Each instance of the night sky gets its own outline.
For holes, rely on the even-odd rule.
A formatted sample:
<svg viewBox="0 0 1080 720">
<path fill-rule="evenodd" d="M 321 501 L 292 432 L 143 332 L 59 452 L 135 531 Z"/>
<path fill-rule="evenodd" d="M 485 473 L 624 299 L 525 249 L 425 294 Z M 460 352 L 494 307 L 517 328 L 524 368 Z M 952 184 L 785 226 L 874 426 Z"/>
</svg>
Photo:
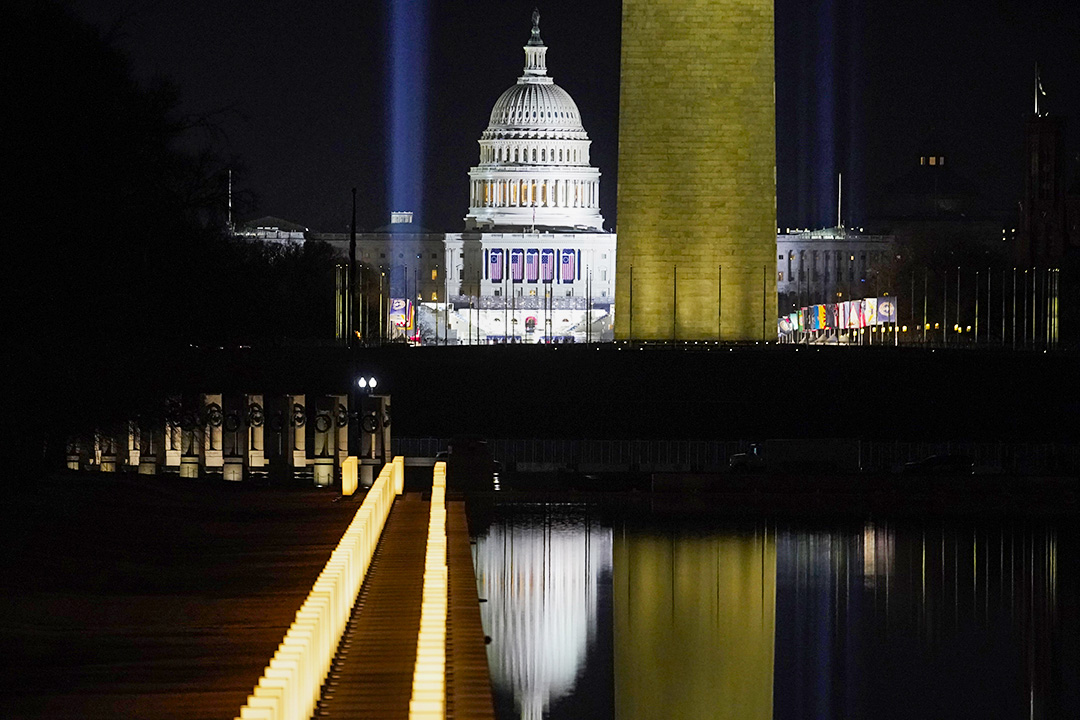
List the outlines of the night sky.
<svg viewBox="0 0 1080 720">
<path fill-rule="evenodd" d="M 982 187 L 982 206 L 1004 219 L 1012 216 L 1021 192 L 1023 121 L 1033 110 L 1034 65 L 1040 63 L 1048 111 L 1068 117 L 1069 157 L 1080 153 L 1080 8 L 1074 0 L 908 0 L 875 4 L 866 0 L 776 0 L 778 178 L 779 227 L 821 226 L 835 223 L 835 174 L 844 171 L 845 222 L 856 225 L 866 222 L 873 198 L 924 154 L 947 155 L 953 169 Z M 216 118 L 223 133 L 212 138 L 224 152 L 242 159 L 236 183 L 258 198 L 243 216 L 275 215 L 323 231 L 345 231 L 349 224 L 351 187 L 358 186 L 358 226 L 371 229 L 388 221 L 391 14 L 389 2 L 309 4 L 285 0 L 188 1 L 70 0 L 77 14 L 114 35 L 117 46 L 129 52 L 138 77 L 169 76 L 180 85 L 185 113 L 224 112 Z M 422 59 L 423 79 L 406 88 L 424 117 L 421 222 L 434 230 L 459 231 L 467 208 L 467 169 L 477 162 L 479 137 L 495 99 L 520 76 L 533 2 L 398 0 L 405 9 L 399 50 Z M 602 170 L 601 205 L 607 224 L 614 225 L 617 170 L 620 2 L 549 0 L 539 4 L 550 75 L 575 98 L 592 141 L 593 164 Z"/>
</svg>

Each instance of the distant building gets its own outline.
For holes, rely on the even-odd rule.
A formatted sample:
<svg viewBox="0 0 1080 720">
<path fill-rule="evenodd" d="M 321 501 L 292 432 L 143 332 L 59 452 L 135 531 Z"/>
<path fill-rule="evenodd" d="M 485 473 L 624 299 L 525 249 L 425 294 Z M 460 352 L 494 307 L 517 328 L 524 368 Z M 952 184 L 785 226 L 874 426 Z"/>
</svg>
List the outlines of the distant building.
<svg viewBox="0 0 1080 720">
<path fill-rule="evenodd" d="M 1066 215 L 1065 121 L 1063 117 L 1044 114 L 1036 114 L 1028 118 L 1025 127 L 1025 178 L 1024 195 L 1020 205 L 1020 219 L 1016 250 L 1016 261 L 1022 266 L 1032 267 L 1057 265 L 1061 263 L 1068 245 Z"/>
<path fill-rule="evenodd" d="M 489 125 L 480 138 L 480 163 L 470 170 L 470 203 L 463 232 L 439 232 L 420 227 L 406 209 L 395 210 L 388 225 L 357 235 L 361 313 L 378 318 L 361 329 L 366 338 L 405 338 L 426 343 L 473 344 L 601 341 L 613 339 L 616 235 L 605 231 L 599 205 L 599 169 L 590 166 L 588 137 L 573 98 L 547 75 L 546 48 L 540 36 L 538 14 L 534 14 L 531 36 L 525 47 L 525 73 L 494 102 Z M 295 224 L 270 218 L 279 224 L 259 221 L 251 236 L 272 241 L 293 236 Z M 329 243 L 343 257 L 349 257 L 349 233 L 303 232 L 302 237 Z"/>
<path fill-rule="evenodd" d="M 977 183 L 965 176 L 948 155 L 938 151 L 917 156 L 908 171 L 888 185 L 867 224 L 873 233 L 893 236 L 913 265 L 930 270 L 1004 263 L 1010 256 L 1011 242 L 1016 226 L 1015 220 L 1006 221 L 1002 212 L 985 207 Z"/>
<path fill-rule="evenodd" d="M 522 230 L 540 227 L 560 231 L 603 231 L 599 206 L 599 170 L 590 165 L 588 136 L 581 122 L 579 110 L 572 97 L 547 75 L 546 47 L 540 37 L 538 13 L 534 13 L 534 22 L 530 39 L 525 47 L 526 62 L 523 75 L 498 98 L 491 112 L 489 125 L 480 138 L 480 164 L 470 169 L 470 210 L 464 221 L 467 229 L 504 230 Z"/>
<path fill-rule="evenodd" d="M 897 289 L 893 287 L 899 254 L 896 238 L 890 235 L 862 233 L 842 226 L 811 231 L 777 234 L 777 278 L 779 315 L 785 315 L 807 306 L 897 294 Z"/>
<path fill-rule="evenodd" d="M 240 237 L 260 240 L 266 242 L 277 242 L 281 243 L 294 242 L 303 243 L 309 230 L 305 227 L 283 219 L 269 216 L 241 223 L 235 230 L 235 234 Z"/>
</svg>

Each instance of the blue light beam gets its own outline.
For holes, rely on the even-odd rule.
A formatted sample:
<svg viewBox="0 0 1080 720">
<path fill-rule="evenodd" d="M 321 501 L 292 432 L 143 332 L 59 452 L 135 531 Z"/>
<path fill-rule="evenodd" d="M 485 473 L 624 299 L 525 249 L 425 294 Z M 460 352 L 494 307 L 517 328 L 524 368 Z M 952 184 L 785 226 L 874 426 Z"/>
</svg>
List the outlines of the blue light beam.
<svg viewBox="0 0 1080 720">
<path fill-rule="evenodd" d="M 389 55 L 390 61 L 389 84 L 389 98 L 388 197 L 392 211 L 413 211 L 418 218 L 421 212 L 423 166 L 425 136 L 427 33 L 427 0 L 389 0 Z"/>
</svg>

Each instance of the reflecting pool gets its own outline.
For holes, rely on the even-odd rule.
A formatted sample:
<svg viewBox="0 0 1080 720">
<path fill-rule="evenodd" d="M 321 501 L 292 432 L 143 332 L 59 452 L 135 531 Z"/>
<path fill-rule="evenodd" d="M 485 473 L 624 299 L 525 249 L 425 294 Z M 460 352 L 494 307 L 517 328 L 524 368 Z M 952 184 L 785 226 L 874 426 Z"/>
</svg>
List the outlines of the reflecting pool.
<svg viewBox="0 0 1080 720">
<path fill-rule="evenodd" d="M 474 523 L 476 568 L 493 685 L 499 718 L 616 718 L 620 720 L 750 718 L 1074 717 L 1080 703 L 1077 544 L 1074 522 L 952 519 L 808 522 L 761 517 L 753 521 L 659 515 L 585 504 L 501 504 Z"/>
</svg>

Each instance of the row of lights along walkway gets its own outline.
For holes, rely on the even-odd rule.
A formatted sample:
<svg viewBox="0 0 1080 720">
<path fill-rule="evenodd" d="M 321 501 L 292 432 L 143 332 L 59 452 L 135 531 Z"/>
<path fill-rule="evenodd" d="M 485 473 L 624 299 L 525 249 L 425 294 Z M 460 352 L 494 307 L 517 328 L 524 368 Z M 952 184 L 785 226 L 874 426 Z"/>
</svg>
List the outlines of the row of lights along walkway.
<svg viewBox="0 0 1080 720">
<path fill-rule="evenodd" d="M 359 551 L 348 558 L 360 579 L 337 633 L 333 624 L 318 626 L 310 605 L 321 598 L 326 586 L 322 574 L 238 719 L 283 720 L 310 718 L 495 718 L 463 502 L 445 503 L 445 463 L 435 465 L 431 503 L 425 503 L 417 492 L 395 499 L 403 490 L 403 459 L 399 457 L 383 469 L 323 573 L 342 571 L 339 551 L 345 543 Z M 378 528 L 369 551 L 348 539 L 357 527 Z"/>
</svg>

